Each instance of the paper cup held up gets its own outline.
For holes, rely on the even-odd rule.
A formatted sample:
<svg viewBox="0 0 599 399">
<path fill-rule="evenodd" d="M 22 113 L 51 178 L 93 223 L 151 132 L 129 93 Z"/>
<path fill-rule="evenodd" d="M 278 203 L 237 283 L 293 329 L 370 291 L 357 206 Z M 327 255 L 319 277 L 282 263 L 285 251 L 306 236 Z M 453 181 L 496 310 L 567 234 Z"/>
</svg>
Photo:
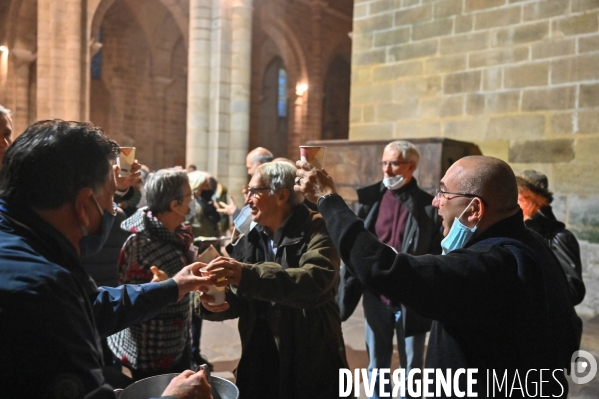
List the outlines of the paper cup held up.
<svg viewBox="0 0 599 399">
<path fill-rule="evenodd" d="M 118 165 L 120 169 L 120 174 L 122 177 L 126 177 L 130 175 L 131 167 L 135 160 L 135 153 L 136 147 L 120 147 L 120 151 L 117 160 Z"/>
<path fill-rule="evenodd" d="M 318 169 L 322 169 L 324 162 L 324 155 L 326 147 L 318 146 L 300 146 L 300 152 L 301 160 L 307 162 L 311 165 Z"/>
</svg>

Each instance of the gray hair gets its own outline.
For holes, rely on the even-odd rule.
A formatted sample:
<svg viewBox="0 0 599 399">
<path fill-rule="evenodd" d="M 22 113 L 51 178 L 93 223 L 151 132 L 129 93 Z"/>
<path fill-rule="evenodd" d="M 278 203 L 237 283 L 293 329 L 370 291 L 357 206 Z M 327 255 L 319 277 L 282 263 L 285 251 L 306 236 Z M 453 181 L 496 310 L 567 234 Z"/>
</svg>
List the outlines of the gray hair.
<svg viewBox="0 0 599 399">
<path fill-rule="evenodd" d="M 287 162 L 269 162 L 259 166 L 255 174 L 258 174 L 265 184 L 270 187 L 270 195 L 274 194 L 278 189 L 287 188 L 289 192 L 289 197 L 288 202 L 293 206 L 301 204 L 303 201 L 303 196 L 300 194 L 295 192 L 294 188 L 297 168 Z"/>
<path fill-rule="evenodd" d="M 0 115 L 7 116 L 11 114 L 11 111 L 0 104 Z"/>
<path fill-rule="evenodd" d="M 167 169 L 162 169 L 149 175 L 145 187 L 147 204 L 152 213 L 157 214 L 170 211 L 170 205 L 172 200 L 182 201 L 184 197 L 184 183 L 190 183 L 186 172 L 181 170 Z"/>
<path fill-rule="evenodd" d="M 388 143 L 384 150 L 392 149 L 400 153 L 404 160 L 410 162 L 414 162 L 416 167 L 419 165 L 420 156 L 415 146 L 411 143 L 407 141 L 402 140 L 399 140 Z"/>
</svg>

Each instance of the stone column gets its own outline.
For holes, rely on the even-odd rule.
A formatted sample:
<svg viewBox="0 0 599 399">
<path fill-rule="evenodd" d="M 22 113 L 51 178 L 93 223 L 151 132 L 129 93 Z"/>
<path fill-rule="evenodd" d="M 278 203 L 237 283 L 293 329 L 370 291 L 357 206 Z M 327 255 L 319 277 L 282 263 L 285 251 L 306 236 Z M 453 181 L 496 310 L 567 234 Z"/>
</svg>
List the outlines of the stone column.
<svg viewBox="0 0 599 399">
<path fill-rule="evenodd" d="M 248 151 L 250 94 L 252 0 L 191 0 L 188 103 L 187 164 L 194 163 L 200 169 L 208 171 L 229 188 L 231 193 L 235 195 L 238 203 L 242 203 L 240 189 L 246 182 L 245 157 Z"/>
<path fill-rule="evenodd" d="M 10 54 L 13 60 L 14 72 L 14 82 L 13 99 L 15 104 L 12 117 L 14 125 L 14 132 L 22 133 L 29 124 L 29 96 L 31 65 L 36 59 L 37 55 L 29 50 L 23 49 L 13 49 Z"/>
<path fill-rule="evenodd" d="M 228 182 L 237 204 L 243 203 L 243 199 L 239 189 L 247 183 L 247 173 L 245 160 L 249 145 L 250 107 L 251 61 L 252 14 L 253 10 L 252 0 L 235 0 L 232 7 L 232 35 L 231 40 L 232 44 L 231 65 L 230 136 L 228 150 Z"/>
<path fill-rule="evenodd" d="M 230 14 L 231 6 L 229 0 L 213 0 L 211 41 L 211 72 L 209 116 L 210 120 L 209 125 L 209 151 L 207 155 L 208 161 L 208 171 L 213 174 L 226 185 L 228 184 L 227 176 L 228 154 L 230 131 L 231 67 L 231 23 Z"/>
<path fill-rule="evenodd" d="M 323 69 L 322 65 L 323 61 L 321 44 L 322 40 L 322 22 L 324 9 L 329 6 L 325 0 L 315 0 L 312 6 L 312 24 L 311 28 L 312 36 L 311 61 L 308 67 L 309 73 L 308 105 L 308 116 L 302 136 L 306 141 L 313 140 L 321 140 L 322 120 L 323 88 Z"/>
<path fill-rule="evenodd" d="M 38 18 L 37 31 L 38 42 L 37 77 L 37 112 L 36 119 L 57 118 L 68 120 L 83 120 L 84 104 L 82 100 L 82 29 L 83 25 L 82 16 L 82 2 L 78 0 L 38 0 L 38 16 L 45 16 Z"/>
<path fill-rule="evenodd" d="M 208 170 L 208 148 L 210 88 L 211 40 L 211 28 L 212 0 L 190 0 L 190 15 L 188 81 L 187 135 L 186 139 L 186 165 L 194 164 L 201 170 Z"/>
</svg>

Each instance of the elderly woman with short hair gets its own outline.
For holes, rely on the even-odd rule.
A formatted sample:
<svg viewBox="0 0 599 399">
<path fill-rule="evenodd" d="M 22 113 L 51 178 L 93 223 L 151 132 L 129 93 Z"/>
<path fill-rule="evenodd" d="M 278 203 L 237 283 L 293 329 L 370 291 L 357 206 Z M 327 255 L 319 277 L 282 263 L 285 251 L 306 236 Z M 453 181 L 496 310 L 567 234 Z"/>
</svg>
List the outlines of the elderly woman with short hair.
<svg viewBox="0 0 599 399">
<path fill-rule="evenodd" d="M 140 209 L 132 216 L 122 223 L 121 228 L 132 233 L 124 245 L 119 258 L 120 284 L 140 284 L 152 281 L 154 265 L 171 278 L 188 263 L 187 256 L 192 240 L 189 230 L 181 224 L 194 213 L 194 199 L 187 175 L 184 171 L 161 170 L 149 176 L 146 185 L 147 207 Z M 124 330 L 109 337 L 108 342 L 112 351 L 122 363 L 130 369 L 134 380 L 160 374 L 181 372 L 189 368 L 189 351 L 190 305 L 188 295 L 183 300 L 165 308 L 157 315 L 151 319 L 139 322 Z"/>
</svg>

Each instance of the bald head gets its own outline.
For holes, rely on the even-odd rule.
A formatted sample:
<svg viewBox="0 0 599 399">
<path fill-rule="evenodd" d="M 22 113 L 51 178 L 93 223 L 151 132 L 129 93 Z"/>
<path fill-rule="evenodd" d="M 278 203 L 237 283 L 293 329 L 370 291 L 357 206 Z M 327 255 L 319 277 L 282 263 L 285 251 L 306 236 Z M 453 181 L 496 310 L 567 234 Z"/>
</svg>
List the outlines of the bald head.
<svg viewBox="0 0 599 399">
<path fill-rule="evenodd" d="M 449 176 L 450 170 L 455 176 L 455 180 L 459 192 L 474 194 L 479 196 L 484 199 L 489 211 L 494 213 L 515 212 L 518 208 L 518 190 L 514 173 L 510 166 L 505 162 L 497 158 L 486 156 L 468 156 L 460 159 L 451 166 L 447 173 Z"/>
<path fill-rule="evenodd" d="M 269 162 L 273 161 L 273 155 L 270 151 L 265 148 L 261 147 L 257 147 L 248 153 L 246 160 L 246 166 L 248 170 L 248 175 L 253 175 L 257 166 Z"/>
</svg>

